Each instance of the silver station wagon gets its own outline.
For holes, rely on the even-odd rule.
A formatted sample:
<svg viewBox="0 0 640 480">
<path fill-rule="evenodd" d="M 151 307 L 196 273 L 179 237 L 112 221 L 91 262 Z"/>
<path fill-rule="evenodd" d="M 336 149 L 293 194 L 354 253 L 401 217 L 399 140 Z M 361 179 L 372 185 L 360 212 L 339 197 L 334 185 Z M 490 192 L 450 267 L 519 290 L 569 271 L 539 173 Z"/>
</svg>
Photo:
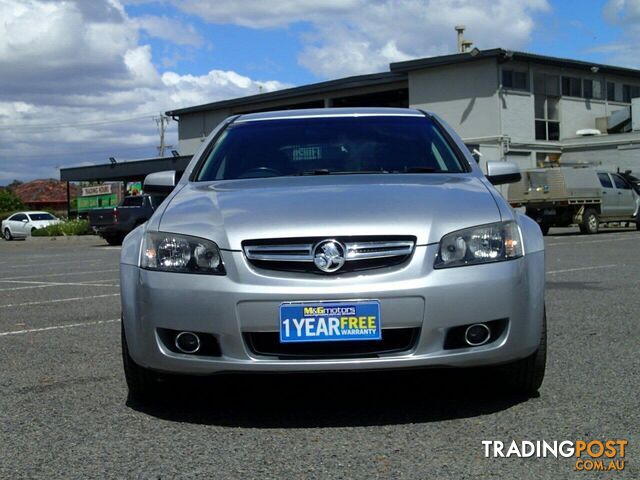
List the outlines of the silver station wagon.
<svg viewBox="0 0 640 480">
<path fill-rule="evenodd" d="M 228 118 L 209 135 L 178 182 L 174 172 L 158 172 L 145 179 L 146 192 L 171 192 L 149 221 L 126 236 L 121 255 L 122 343 L 125 373 L 131 396 L 147 400 L 157 395 L 157 380 L 166 374 L 209 375 L 227 372 L 313 372 L 400 369 L 418 367 L 492 367 L 512 388 L 530 395 L 542 384 L 546 358 L 546 327 L 544 297 L 544 245 L 540 229 L 534 221 L 512 210 L 493 185 L 520 180 L 518 168 L 508 162 L 488 162 L 486 177 L 456 133 L 434 114 L 412 109 L 366 108 L 302 110 L 241 115 Z"/>
</svg>

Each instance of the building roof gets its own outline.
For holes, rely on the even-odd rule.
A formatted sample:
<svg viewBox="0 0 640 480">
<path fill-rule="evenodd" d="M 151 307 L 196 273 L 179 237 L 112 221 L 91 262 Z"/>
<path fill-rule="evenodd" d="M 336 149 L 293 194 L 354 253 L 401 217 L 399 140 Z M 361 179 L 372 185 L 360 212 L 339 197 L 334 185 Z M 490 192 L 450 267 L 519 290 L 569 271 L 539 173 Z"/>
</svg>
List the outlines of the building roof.
<svg viewBox="0 0 640 480">
<path fill-rule="evenodd" d="M 597 63 L 542 55 L 519 51 L 515 51 L 499 48 L 483 50 L 475 49 L 470 52 L 418 59 L 394 63 L 390 63 L 390 70 L 397 73 L 439 66 L 465 63 L 490 58 L 498 58 L 500 62 L 516 61 L 533 62 L 560 67 L 564 67 L 582 70 L 591 71 L 595 67 L 598 72 L 629 76 L 640 77 L 640 70 Z"/>
<path fill-rule="evenodd" d="M 109 180 L 130 181 L 142 179 L 150 173 L 165 170 L 175 170 L 183 173 L 192 157 L 192 156 L 163 157 L 159 157 L 135 161 L 101 164 L 88 166 L 60 168 L 60 179 L 63 181 L 80 181 Z"/>
<path fill-rule="evenodd" d="M 519 51 L 514 51 L 498 48 L 483 50 L 474 49 L 470 52 L 445 55 L 391 63 L 389 72 L 376 73 L 349 77 L 311 84 L 265 93 L 215 102 L 175 110 L 167 111 L 167 115 L 176 116 L 204 111 L 213 110 L 287 99 L 321 93 L 327 93 L 342 89 L 363 87 L 403 81 L 407 79 L 407 72 L 414 70 L 450 65 L 461 64 L 491 58 L 496 58 L 501 62 L 516 61 L 533 62 L 560 67 L 566 67 L 579 70 L 592 71 L 595 66 L 599 72 L 627 76 L 640 77 L 640 70 L 597 63 L 542 55 Z"/>
<path fill-rule="evenodd" d="M 67 192 L 65 183 L 54 179 L 42 179 L 25 183 L 12 187 L 13 192 L 20 198 L 21 202 L 27 205 L 42 204 L 48 204 L 59 203 L 66 204 L 67 200 Z M 71 197 L 76 197 L 76 190 L 74 186 L 70 191 Z"/>
<path fill-rule="evenodd" d="M 225 108 L 270 101 L 292 98 L 314 94 L 330 92 L 340 89 L 357 88 L 397 82 L 406 80 L 406 75 L 401 73 L 387 72 L 354 76 L 296 87 L 243 97 L 226 100 L 190 107 L 165 112 L 170 116 L 176 116 L 208 110 Z"/>
</svg>

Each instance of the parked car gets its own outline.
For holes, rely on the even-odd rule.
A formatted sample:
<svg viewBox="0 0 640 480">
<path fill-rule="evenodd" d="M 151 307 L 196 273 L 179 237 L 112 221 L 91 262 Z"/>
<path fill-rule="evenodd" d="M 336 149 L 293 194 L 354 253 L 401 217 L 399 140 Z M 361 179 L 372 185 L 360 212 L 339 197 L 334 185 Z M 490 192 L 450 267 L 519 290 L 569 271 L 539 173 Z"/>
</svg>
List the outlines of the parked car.
<svg viewBox="0 0 640 480">
<path fill-rule="evenodd" d="M 564 227 L 574 224 L 578 225 L 582 233 L 590 234 L 597 233 L 601 225 L 612 222 L 635 223 L 640 231 L 640 196 L 632 183 L 624 175 L 614 172 L 600 171 L 590 167 L 560 167 L 558 168 L 534 169 L 523 172 L 521 181 L 509 186 L 508 198 L 512 207 L 525 207 L 528 215 L 538 222 L 543 233 L 547 234 L 550 227 Z"/>
<path fill-rule="evenodd" d="M 121 254 L 122 350 L 125 374 L 131 396 L 143 400 L 161 396 L 157 381 L 164 373 L 206 375 L 227 372 L 295 372 L 400 369 L 416 367 L 494 367 L 492 375 L 519 391 L 531 394 L 540 387 L 545 371 L 546 347 L 544 244 L 540 230 L 533 220 L 512 210 L 493 185 L 519 180 L 518 166 L 507 162 L 488 162 L 486 178 L 457 134 L 437 116 L 414 109 L 319 109 L 240 115 L 223 122 L 205 141 L 205 147 L 192 161 L 174 189 L 175 172 L 158 172 L 145 178 L 144 188 L 174 190 L 147 222 L 125 238 Z"/>
<path fill-rule="evenodd" d="M 120 245 L 123 239 L 131 230 L 147 221 L 151 216 L 156 208 L 163 200 L 164 196 L 154 196 L 147 194 L 131 196 L 124 197 L 118 206 L 109 208 L 97 209 L 89 211 L 89 222 L 94 231 L 101 236 L 111 245 Z"/>
<path fill-rule="evenodd" d="M 2 222 L 0 227 L 5 240 L 10 240 L 20 238 L 25 238 L 29 236 L 36 230 L 51 225 L 56 224 L 62 221 L 50 213 L 39 211 L 28 211 L 26 212 L 19 212 L 12 215 Z"/>
</svg>

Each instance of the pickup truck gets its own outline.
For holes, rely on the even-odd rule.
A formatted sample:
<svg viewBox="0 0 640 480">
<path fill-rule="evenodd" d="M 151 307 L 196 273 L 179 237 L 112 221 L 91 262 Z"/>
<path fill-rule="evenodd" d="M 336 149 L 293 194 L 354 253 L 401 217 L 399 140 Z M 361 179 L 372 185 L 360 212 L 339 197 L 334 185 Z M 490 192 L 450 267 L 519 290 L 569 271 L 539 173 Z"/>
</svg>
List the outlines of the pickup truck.
<svg viewBox="0 0 640 480">
<path fill-rule="evenodd" d="M 117 207 L 93 210 L 89 212 L 89 222 L 94 231 L 101 236 L 111 245 L 120 245 L 127 234 L 139 225 L 143 224 L 150 218 L 154 211 L 160 204 L 165 197 L 146 194 L 134 196 L 128 196 L 123 199 Z"/>
<path fill-rule="evenodd" d="M 563 227 L 577 223 L 582 233 L 590 234 L 597 233 L 600 225 L 613 222 L 634 223 L 640 231 L 640 195 L 631 181 L 627 171 L 623 174 L 597 170 L 591 167 L 557 167 L 559 168 L 533 169 L 522 172 L 521 182 L 509 185 L 508 200 L 512 207 L 525 207 L 527 215 L 536 220 L 545 236 L 550 227 Z"/>
</svg>

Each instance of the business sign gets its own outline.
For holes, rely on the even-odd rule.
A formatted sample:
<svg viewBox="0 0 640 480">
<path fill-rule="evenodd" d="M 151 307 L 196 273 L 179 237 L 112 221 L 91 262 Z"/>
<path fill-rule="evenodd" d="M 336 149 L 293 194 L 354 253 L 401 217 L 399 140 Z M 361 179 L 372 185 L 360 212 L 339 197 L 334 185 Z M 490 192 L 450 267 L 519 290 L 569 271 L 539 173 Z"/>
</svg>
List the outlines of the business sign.
<svg viewBox="0 0 640 480">
<path fill-rule="evenodd" d="M 142 191 L 142 182 L 138 181 L 139 182 L 127 182 L 126 191 L 128 196 L 129 195 L 139 195 Z"/>
<path fill-rule="evenodd" d="M 85 197 L 83 196 L 77 198 L 77 208 L 78 212 L 82 212 L 94 209 L 114 207 L 118 205 L 118 199 L 116 194 L 107 194 L 105 195 L 94 195 Z"/>
<path fill-rule="evenodd" d="M 82 188 L 82 197 L 86 196 L 105 195 L 112 193 L 112 184 L 104 184 L 100 185 L 85 187 Z"/>
</svg>

